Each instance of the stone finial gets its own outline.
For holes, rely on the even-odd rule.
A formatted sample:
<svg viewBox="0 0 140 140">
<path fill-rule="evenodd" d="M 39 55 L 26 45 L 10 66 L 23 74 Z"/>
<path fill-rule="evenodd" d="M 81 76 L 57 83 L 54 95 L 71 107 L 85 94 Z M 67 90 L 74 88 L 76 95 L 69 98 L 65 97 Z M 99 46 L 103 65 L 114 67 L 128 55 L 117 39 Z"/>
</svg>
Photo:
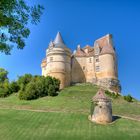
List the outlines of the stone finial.
<svg viewBox="0 0 140 140">
<path fill-rule="evenodd" d="M 75 51 L 74 49 L 73 54 L 76 54 L 76 50 Z"/>
<path fill-rule="evenodd" d="M 51 40 L 49 44 L 49 47 L 53 47 L 54 45 L 53 41 Z"/>
<path fill-rule="evenodd" d="M 79 50 L 81 47 L 79 43 L 77 46 L 77 50 Z"/>
</svg>

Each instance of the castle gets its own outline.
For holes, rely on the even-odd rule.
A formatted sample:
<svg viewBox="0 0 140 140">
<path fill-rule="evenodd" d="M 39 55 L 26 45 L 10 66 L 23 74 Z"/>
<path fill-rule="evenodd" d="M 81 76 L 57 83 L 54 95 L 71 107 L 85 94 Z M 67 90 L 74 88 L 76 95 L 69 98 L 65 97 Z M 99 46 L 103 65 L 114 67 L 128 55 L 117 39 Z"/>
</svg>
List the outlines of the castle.
<svg viewBox="0 0 140 140">
<path fill-rule="evenodd" d="M 41 65 L 42 69 L 42 75 L 45 76 L 50 76 L 58 78 L 61 82 L 60 87 L 61 89 L 76 83 L 92 83 L 106 88 L 116 92 L 120 92 L 121 89 L 120 86 L 118 78 L 117 61 L 116 52 L 115 54 L 115 49 L 112 42 L 112 36 L 111 34 L 107 34 L 107 35 L 100 38 L 95 41 L 93 46 L 88 45 L 83 48 L 82 48 L 78 45 L 76 50 L 72 53 L 71 51 L 65 44 L 59 31 L 56 36 L 55 40 L 50 42 L 47 50 L 46 51 L 46 58 L 42 61 Z"/>
</svg>

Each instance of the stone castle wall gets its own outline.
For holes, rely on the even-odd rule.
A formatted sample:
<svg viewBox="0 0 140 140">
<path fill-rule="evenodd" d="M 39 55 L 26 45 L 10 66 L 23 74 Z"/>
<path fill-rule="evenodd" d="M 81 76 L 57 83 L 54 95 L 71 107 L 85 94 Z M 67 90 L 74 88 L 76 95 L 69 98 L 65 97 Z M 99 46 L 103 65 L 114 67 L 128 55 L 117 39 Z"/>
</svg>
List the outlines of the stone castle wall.
<svg viewBox="0 0 140 140">
<path fill-rule="evenodd" d="M 57 39 L 56 43 L 49 45 L 49 47 L 46 52 L 46 59 L 42 61 L 42 75 L 46 76 L 48 75 L 60 79 L 61 83 L 60 88 L 63 88 L 72 84 L 79 83 L 85 83 L 87 82 L 99 85 L 107 88 L 116 92 L 120 92 L 120 86 L 118 78 L 117 67 L 117 61 L 116 57 L 115 52 L 112 46 L 111 36 L 109 35 L 108 35 L 96 41 L 94 45 L 94 50 L 91 46 L 87 46 L 83 49 L 81 49 L 79 45 L 76 52 L 76 53 L 72 55 L 70 50 L 66 47 L 60 36 L 55 39 L 56 41 Z"/>
</svg>

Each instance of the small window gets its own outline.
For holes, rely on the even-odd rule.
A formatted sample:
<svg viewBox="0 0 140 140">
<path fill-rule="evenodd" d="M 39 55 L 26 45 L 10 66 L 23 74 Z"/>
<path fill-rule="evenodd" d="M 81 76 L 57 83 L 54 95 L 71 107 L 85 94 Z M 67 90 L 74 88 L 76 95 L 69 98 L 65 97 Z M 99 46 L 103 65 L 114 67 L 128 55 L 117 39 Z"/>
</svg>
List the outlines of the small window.
<svg viewBox="0 0 140 140">
<path fill-rule="evenodd" d="M 53 57 L 50 57 L 50 62 L 54 61 L 53 60 Z"/>
<path fill-rule="evenodd" d="M 100 67 L 98 66 L 96 66 L 96 72 L 99 72 L 100 71 Z"/>
<path fill-rule="evenodd" d="M 99 62 L 99 58 L 97 58 L 96 57 L 95 62 Z"/>
<path fill-rule="evenodd" d="M 85 66 L 83 66 L 83 70 L 85 70 Z"/>
<path fill-rule="evenodd" d="M 89 63 L 92 63 L 92 58 L 89 58 Z"/>
</svg>

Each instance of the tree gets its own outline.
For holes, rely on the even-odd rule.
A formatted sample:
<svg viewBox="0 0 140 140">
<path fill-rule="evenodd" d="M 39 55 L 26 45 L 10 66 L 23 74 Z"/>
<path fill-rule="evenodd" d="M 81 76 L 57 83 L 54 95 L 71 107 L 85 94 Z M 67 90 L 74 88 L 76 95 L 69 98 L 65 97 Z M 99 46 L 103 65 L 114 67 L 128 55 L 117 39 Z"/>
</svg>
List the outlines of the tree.
<svg viewBox="0 0 140 140">
<path fill-rule="evenodd" d="M 44 8 L 40 5 L 38 5 L 30 6 L 26 4 L 25 0 L 0 0 L 0 52 L 2 52 L 6 54 L 10 54 L 11 51 L 14 46 L 15 46 L 19 49 L 23 49 L 25 46 L 25 39 L 28 38 L 28 37 L 30 33 L 30 28 L 29 30 L 28 26 L 29 23 L 34 24 L 36 25 L 39 21 L 40 23 L 40 17 Z"/>
<path fill-rule="evenodd" d="M 20 89 L 20 87 L 16 81 L 12 81 L 9 85 L 9 90 L 10 88 L 11 93 L 15 93 L 19 91 Z"/>
<path fill-rule="evenodd" d="M 55 90 L 55 86 L 53 85 L 49 85 L 48 94 L 50 96 L 56 96 L 57 94 L 57 92 Z"/>
<path fill-rule="evenodd" d="M 2 83 L 6 80 L 8 80 L 7 74 L 8 76 L 8 71 L 4 70 L 6 69 L 0 68 L 0 83 Z"/>
<path fill-rule="evenodd" d="M 19 85 L 23 84 L 26 85 L 27 84 L 32 80 L 33 76 L 30 74 L 24 74 L 23 76 L 19 76 L 17 81 Z"/>
</svg>

